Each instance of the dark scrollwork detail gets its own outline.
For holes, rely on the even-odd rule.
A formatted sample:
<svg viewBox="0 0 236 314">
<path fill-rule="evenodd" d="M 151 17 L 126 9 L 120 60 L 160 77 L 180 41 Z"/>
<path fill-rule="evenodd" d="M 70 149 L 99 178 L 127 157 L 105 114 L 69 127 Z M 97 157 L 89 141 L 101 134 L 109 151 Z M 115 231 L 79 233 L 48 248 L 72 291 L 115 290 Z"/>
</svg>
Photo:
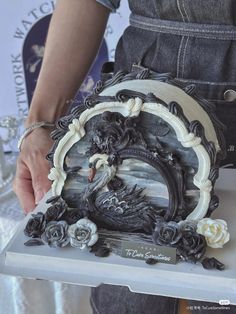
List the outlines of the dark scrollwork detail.
<svg viewBox="0 0 236 314">
<path fill-rule="evenodd" d="M 196 136 L 200 138 L 201 138 L 201 143 L 207 151 L 209 155 L 211 162 L 212 166 L 215 162 L 216 150 L 214 144 L 206 139 L 205 134 L 204 128 L 200 122 L 196 120 L 192 121 L 191 120 L 189 127 L 189 131 L 193 133 Z"/>
<path fill-rule="evenodd" d="M 49 152 L 46 156 L 46 158 L 51 164 L 53 167 L 53 161 L 54 153 L 58 144 L 59 140 L 59 139 L 55 140 L 54 139 L 54 143 L 51 148 Z"/>
<path fill-rule="evenodd" d="M 75 118 L 79 117 L 82 112 L 84 111 L 84 107 L 82 102 L 79 102 L 77 106 L 71 109 L 71 114 L 73 117 L 74 118 Z"/>
<path fill-rule="evenodd" d="M 192 96 L 194 96 L 196 92 L 196 86 L 195 84 L 191 84 L 186 86 L 182 89 L 189 95 Z"/>
<path fill-rule="evenodd" d="M 157 97 L 152 93 L 148 93 L 146 96 L 145 100 L 143 101 L 147 102 L 151 102 L 155 103 L 159 102 L 161 103 L 165 106 L 167 106 L 167 104 L 162 101 L 162 100 Z"/>
<path fill-rule="evenodd" d="M 169 82 L 171 84 L 173 80 L 173 78 L 172 74 L 167 72 L 168 73 L 159 73 L 151 71 L 150 70 L 150 74 L 149 79 L 158 80 L 156 81 L 165 82 Z"/>
<path fill-rule="evenodd" d="M 68 130 L 57 128 L 59 129 L 54 130 L 51 135 L 51 138 L 55 141 L 61 138 L 65 135 Z"/>
<path fill-rule="evenodd" d="M 116 97 L 110 96 L 101 96 L 94 94 L 87 96 L 84 101 L 84 105 L 85 109 L 89 109 L 94 107 L 95 105 L 99 103 L 104 102 L 116 101 Z"/>
<path fill-rule="evenodd" d="M 100 94 L 98 93 L 102 92 L 104 86 L 104 82 L 100 80 L 98 81 L 97 82 L 95 86 L 93 91 L 95 92 L 93 93 Z"/>
<path fill-rule="evenodd" d="M 117 84 L 123 80 L 128 73 L 125 71 L 118 71 L 112 78 L 105 82 L 104 83 L 104 89 L 110 86 L 116 85 Z"/>
<path fill-rule="evenodd" d="M 193 133 L 196 136 L 201 138 L 204 134 L 204 128 L 200 122 L 196 120 L 192 120 L 194 121 L 191 121 L 189 127 L 189 131 Z"/>
<path fill-rule="evenodd" d="M 176 116 L 181 119 L 187 129 L 189 128 L 189 122 L 185 116 L 183 112 L 183 110 L 181 106 L 176 102 L 173 101 L 168 104 L 168 108 L 170 112 L 171 113 L 175 115 Z"/>
<path fill-rule="evenodd" d="M 215 146 L 213 142 L 205 140 L 207 141 L 203 142 L 206 149 L 210 157 L 211 163 L 212 165 L 215 164 L 216 158 L 216 151 Z M 203 139 L 204 140 L 207 138 Z"/>
<path fill-rule="evenodd" d="M 52 150 L 46 155 L 46 161 L 47 159 L 50 163 L 52 167 L 53 165 L 53 159 L 54 153 L 54 149 L 50 149 Z"/>
<path fill-rule="evenodd" d="M 60 119 L 57 123 L 57 127 L 58 129 L 67 131 L 68 129 L 68 125 L 73 121 L 74 117 L 71 113 L 70 115 L 64 117 Z"/>
<path fill-rule="evenodd" d="M 217 166 L 215 166 L 211 168 L 209 176 L 209 180 L 212 182 L 213 186 L 214 184 L 218 178 L 219 176 L 219 167 Z"/>
<path fill-rule="evenodd" d="M 142 79 L 140 80 L 144 79 L 148 79 L 148 78 L 150 74 L 150 69 L 146 68 L 145 67 L 142 71 L 137 74 L 136 79 Z"/>
<path fill-rule="evenodd" d="M 212 195 L 208 210 L 206 216 L 206 217 L 210 217 L 212 213 L 219 205 L 219 199 L 217 195 Z"/>
<path fill-rule="evenodd" d="M 116 98 L 117 100 L 122 102 L 126 102 L 127 101 L 131 98 L 135 98 L 137 97 L 143 100 L 144 102 L 146 99 L 146 94 L 140 93 L 142 92 L 137 92 L 132 90 L 124 89 L 123 89 L 118 92 L 117 91 Z"/>
<path fill-rule="evenodd" d="M 117 92 L 116 96 L 116 100 L 118 101 L 125 102 L 129 100 L 130 99 L 138 97 L 139 98 L 144 102 L 146 103 L 147 102 L 160 103 L 166 107 L 167 107 L 167 104 L 152 93 L 144 94 L 143 93 L 127 89 L 124 89 Z"/>
<path fill-rule="evenodd" d="M 99 97 L 95 94 L 94 94 L 87 96 L 84 101 L 84 105 L 85 109 L 89 109 L 93 107 L 98 103 L 99 103 L 98 98 Z"/>
</svg>

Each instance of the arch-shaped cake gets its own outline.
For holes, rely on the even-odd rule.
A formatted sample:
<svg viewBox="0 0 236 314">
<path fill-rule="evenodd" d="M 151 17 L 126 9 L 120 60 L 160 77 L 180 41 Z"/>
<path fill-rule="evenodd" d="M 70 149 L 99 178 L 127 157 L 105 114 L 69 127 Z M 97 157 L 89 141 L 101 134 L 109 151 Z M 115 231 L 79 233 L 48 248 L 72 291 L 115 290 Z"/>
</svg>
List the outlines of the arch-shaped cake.
<svg viewBox="0 0 236 314">
<path fill-rule="evenodd" d="M 61 195 L 69 206 L 87 210 L 95 221 L 109 228 L 124 231 L 144 230 L 148 221 L 154 220 L 159 216 L 163 216 L 166 221 L 198 220 L 210 215 L 211 211 L 218 206 L 218 199 L 215 195 L 213 187 L 218 174 L 219 162 L 224 154 L 224 145 L 222 133 L 222 126 L 215 116 L 213 106 L 196 95 L 194 86 L 180 86 L 179 82 L 143 69 L 129 74 L 119 72 L 108 81 L 98 83 L 93 95 L 87 98 L 84 103 L 74 108 L 71 114 L 58 122 L 57 130 L 53 134 L 55 144 L 51 152 L 48 156 L 53 165 L 49 177 L 53 181 L 52 190 L 54 195 Z"/>
</svg>

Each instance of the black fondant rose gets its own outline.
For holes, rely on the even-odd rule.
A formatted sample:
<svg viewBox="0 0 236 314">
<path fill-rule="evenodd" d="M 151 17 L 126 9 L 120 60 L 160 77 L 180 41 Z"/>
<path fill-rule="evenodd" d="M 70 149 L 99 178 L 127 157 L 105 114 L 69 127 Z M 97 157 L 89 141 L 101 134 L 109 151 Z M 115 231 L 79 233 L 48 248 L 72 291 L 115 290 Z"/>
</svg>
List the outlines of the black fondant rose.
<svg viewBox="0 0 236 314">
<path fill-rule="evenodd" d="M 62 247 L 66 246 L 69 242 L 69 239 L 67 233 L 68 228 L 68 224 L 64 221 L 52 221 L 48 223 L 45 229 L 45 231 L 42 235 L 41 238 L 44 243 L 49 245 L 51 247 Z"/>
<path fill-rule="evenodd" d="M 181 240 L 178 244 L 177 252 L 181 259 L 185 260 L 186 261 L 190 261 L 195 263 L 203 257 L 206 251 L 206 245 L 207 247 L 206 241 L 204 236 L 194 231 L 190 230 L 186 231 L 182 231 L 182 236 Z"/>
<path fill-rule="evenodd" d="M 66 211 L 62 218 L 70 225 L 74 224 L 79 220 L 84 217 L 83 211 L 82 213 L 80 210 L 76 209 L 71 209 Z"/>
<path fill-rule="evenodd" d="M 57 197 L 56 201 L 51 201 L 52 205 L 48 208 L 45 214 L 45 218 L 47 222 L 50 221 L 55 221 L 60 220 L 64 213 L 67 211 L 68 207 L 65 201 L 61 198 L 59 198 Z"/>
<path fill-rule="evenodd" d="M 44 214 L 41 212 L 36 213 L 38 214 L 32 214 L 32 218 L 30 218 L 24 230 L 24 232 L 26 236 L 36 238 L 41 236 L 44 231 L 46 226 L 46 222 Z"/>
<path fill-rule="evenodd" d="M 181 221 L 179 224 L 181 230 L 184 231 L 190 231 L 195 232 L 197 229 L 197 222 L 195 221 L 187 220 L 183 220 L 185 221 Z"/>
<path fill-rule="evenodd" d="M 164 246 L 176 246 L 176 245 L 179 241 L 181 237 L 181 232 L 177 223 L 173 221 L 167 222 L 160 218 L 156 223 L 155 229 L 153 235 L 153 240 L 156 244 Z"/>
</svg>

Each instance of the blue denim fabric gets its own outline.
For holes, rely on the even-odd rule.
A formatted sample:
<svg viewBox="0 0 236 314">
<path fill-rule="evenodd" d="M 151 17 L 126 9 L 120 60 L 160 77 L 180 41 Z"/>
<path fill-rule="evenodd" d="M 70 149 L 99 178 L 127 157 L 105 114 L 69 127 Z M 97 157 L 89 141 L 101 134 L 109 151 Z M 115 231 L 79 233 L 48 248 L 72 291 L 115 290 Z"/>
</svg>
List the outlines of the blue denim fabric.
<svg viewBox="0 0 236 314">
<path fill-rule="evenodd" d="M 187 0 L 151 0 L 147 1 L 143 0 L 136 1 L 130 0 L 129 3 L 132 13 L 131 20 L 131 25 L 125 31 L 118 44 L 116 52 L 116 66 L 115 70 L 123 69 L 130 70 L 133 63 L 140 63 L 144 66 L 148 67 L 157 72 L 170 72 L 179 79 L 196 85 L 200 94 L 207 99 L 219 99 L 223 100 L 223 94 L 226 89 L 236 89 L 236 2 L 233 0 L 201 0 L 195 1 Z M 143 25 L 138 25 L 133 22 L 133 16 L 137 16 Z M 175 35 L 171 30 L 174 28 L 178 31 Z"/>
<path fill-rule="evenodd" d="M 94 314 L 178 314 L 178 299 L 174 298 L 136 293 L 131 292 L 127 287 L 106 285 L 102 285 L 97 288 L 92 288 L 91 301 L 91 305 Z"/>
<path fill-rule="evenodd" d="M 169 72 L 183 83 L 196 85 L 198 94 L 207 99 L 215 102 L 218 116 L 228 128 L 226 134 L 227 158 L 222 165 L 229 167 L 236 167 L 236 125 L 235 121 L 236 111 L 236 101 L 229 102 L 224 100 L 224 92 L 231 89 L 236 91 L 236 0 L 137 0 L 129 0 L 129 5 L 131 10 L 130 25 L 125 31 L 117 46 L 115 57 L 115 72 L 122 70 L 130 71 L 134 63 L 139 64 L 154 71 L 162 73 Z"/>
<path fill-rule="evenodd" d="M 118 8 L 120 4 L 120 0 L 95 0 L 99 3 L 103 5 L 109 9 L 113 12 L 115 12 L 117 8 Z"/>
<path fill-rule="evenodd" d="M 131 25 L 126 29 L 117 46 L 115 60 L 115 71 L 122 70 L 130 71 L 134 63 L 144 66 L 161 73 L 170 72 L 181 81 L 195 84 L 200 95 L 215 102 L 218 115 L 228 127 L 228 132 L 226 136 L 227 146 L 231 143 L 236 143 L 236 129 L 235 125 L 236 109 L 236 101 L 230 102 L 225 101 L 223 95 L 226 90 L 231 89 L 236 90 L 236 0 L 129 0 L 129 5 L 132 13 L 130 21 Z M 174 298 L 138 294 L 130 292 L 127 287 L 103 285 L 92 290 L 91 304 L 95 314 L 177 314 L 178 300 Z M 210 312 L 205 306 L 220 306 L 215 303 L 188 301 L 193 313 L 205 314 Z M 236 313 L 236 306 L 230 306 L 230 309 L 215 309 L 211 312 L 219 314 L 227 313 L 231 314 Z M 113 10 L 118 7 L 120 1 L 97 0 Z M 236 165 L 236 153 L 228 154 L 227 162 Z"/>
</svg>

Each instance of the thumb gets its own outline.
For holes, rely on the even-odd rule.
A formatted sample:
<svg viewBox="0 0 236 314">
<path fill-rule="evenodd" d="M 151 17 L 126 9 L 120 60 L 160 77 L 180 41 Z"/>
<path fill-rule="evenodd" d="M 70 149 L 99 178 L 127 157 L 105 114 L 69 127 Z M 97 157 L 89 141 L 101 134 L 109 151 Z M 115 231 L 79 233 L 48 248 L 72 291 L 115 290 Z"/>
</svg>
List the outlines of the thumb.
<svg viewBox="0 0 236 314">
<path fill-rule="evenodd" d="M 34 191 L 35 201 L 36 206 L 44 196 L 47 193 L 51 186 L 51 183 L 48 178 L 49 168 L 49 166 L 45 160 L 42 162 L 38 161 L 37 165 L 35 164 L 31 165 L 31 170 L 30 168 L 32 179 L 32 186 Z"/>
</svg>

